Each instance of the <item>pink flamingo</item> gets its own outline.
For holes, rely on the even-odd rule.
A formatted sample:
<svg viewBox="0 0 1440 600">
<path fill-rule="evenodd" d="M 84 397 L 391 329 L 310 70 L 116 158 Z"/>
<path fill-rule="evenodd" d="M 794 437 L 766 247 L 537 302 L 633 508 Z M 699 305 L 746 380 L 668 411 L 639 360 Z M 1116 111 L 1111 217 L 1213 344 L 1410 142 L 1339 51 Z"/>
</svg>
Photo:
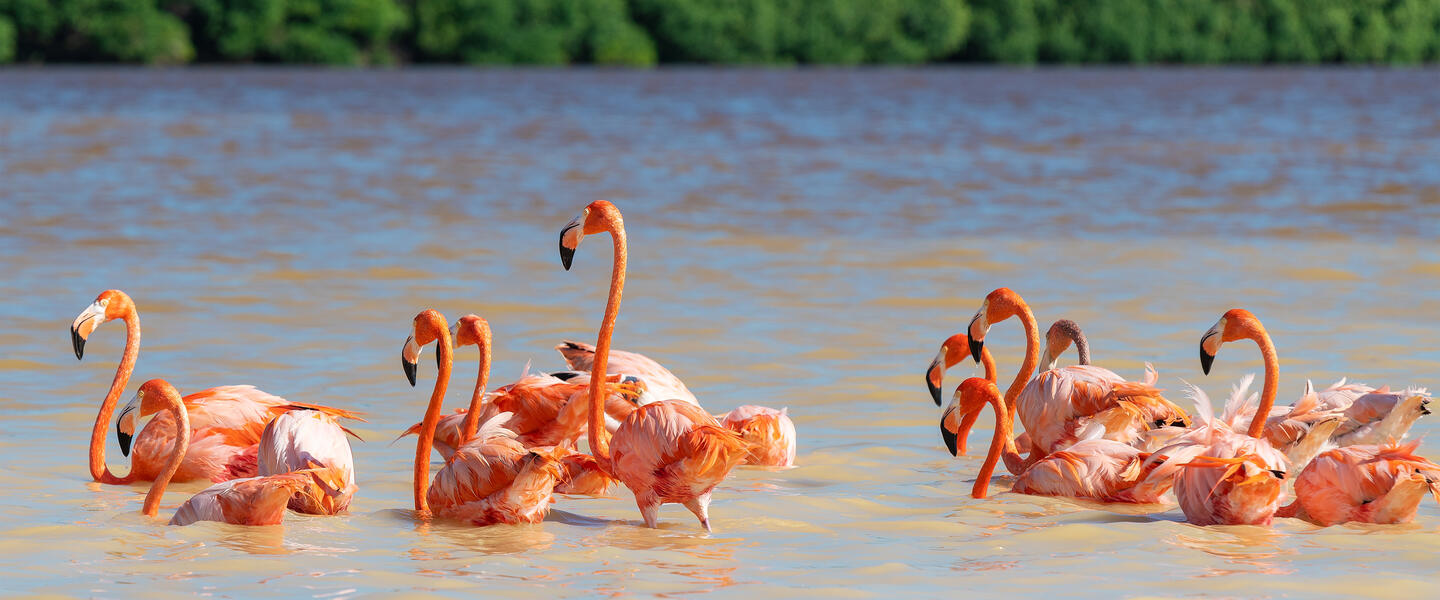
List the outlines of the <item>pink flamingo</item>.
<svg viewBox="0 0 1440 600">
<path fill-rule="evenodd" d="M 179 468 L 171 474 L 174 481 L 208 480 L 214 482 L 257 475 L 258 445 L 266 422 L 295 407 L 318 410 L 334 417 L 358 418 L 358 414 L 335 408 L 288 401 L 248 386 L 223 386 L 200 391 L 183 398 L 189 418 L 191 439 Z M 94 481 L 109 484 L 126 484 L 139 480 L 154 480 L 165 468 L 176 434 L 175 422 L 169 411 L 160 412 L 136 437 L 133 419 L 122 419 L 116 430 L 122 453 L 131 455 L 131 471 L 122 477 L 113 476 L 105 462 L 105 434 L 115 405 L 131 377 L 138 355 L 140 340 L 140 326 L 138 313 L 131 298 L 120 290 L 106 290 L 77 317 L 71 326 L 71 339 L 77 359 L 82 358 L 85 344 L 90 334 L 104 322 L 118 319 L 126 324 L 126 343 L 119 366 L 97 416 L 90 440 L 88 465 Z"/>
<path fill-rule="evenodd" d="M 1217 418 L 1204 391 L 1191 387 L 1200 423 L 1196 428 L 1180 436 L 1176 442 L 1156 452 L 1166 458 L 1148 477 L 1163 481 L 1174 479 L 1174 491 L 1187 520 L 1198 525 L 1231 524 L 1269 525 L 1281 504 L 1287 467 L 1284 454 L 1272 446 L 1262 435 L 1266 419 L 1273 406 L 1278 385 L 1278 359 L 1272 342 L 1262 323 L 1252 314 L 1242 309 L 1231 309 L 1203 335 L 1200 343 L 1202 370 L 1208 373 L 1215 354 L 1222 343 L 1244 339 L 1256 341 L 1265 364 L 1265 378 L 1259 406 L 1251 412 L 1247 406 L 1249 378 L 1235 387 L 1222 415 Z M 1237 429 L 1245 414 L 1253 414 L 1247 431 Z"/>
<path fill-rule="evenodd" d="M 1026 354 L 1021 369 L 1004 397 L 1012 421 L 1018 413 L 1029 439 L 1030 456 L 1017 465 L 1009 463 L 1018 454 L 1013 443 L 1007 447 L 1007 468 L 1017 474 L 1049 453 L 1079 441 L 1078 433 L 1092 423 L 1102 424 L 1106 430 L 1104 438 L 1129 443 L 1153 423 L 1189 422 L 1184 411 L 1164 398 L 1154 386 L 1156 375 L 1149 369 L 1146 382 L 1128 382 L 1107 369 L 1088 365 L 1069 366 L 1045 371 L 1032 381 L 1028 379 L 1039 362 L 1038 328 L 1029 307 L 1019 295 L 1007 288 L 999 288 L 990 293 L 970 324 L 969 339 L 972 357 L 980 355 L 989 326 L 1014 316 L 1020 317 L 1027 336 Z M 1049 358 L 1053 362 L 1058 355 L 1058 350 Z"/>
<path fill-rule="evenodd" d="M 281 523 L 286 506 L 292 497 L 319 480 L 313 472 L 296 472 L 271 476 L 234 479 L 215 484 L 188 499 L 176 512 L 170 521 L 169 525 L 184 526 L 199 521 L 216 521 L 240 525 L 273 525 Z M 192 434 L 185 402 L 171 385 L 161 379 L 153 379 L 142 384 L 133 399 L 122 409 L 122 414 L 133 414 L 140 418 L 162 411 L 169 412 L 172 422 L 179 424 L 170 454 L 154 481 L 142 504 L 142 514 L 151 517 L 157 516 L 159 503 L 172 476 L 181 469 Z"/>
<path fill-rule="evenodd" d="M 642 354 L 612 349 L 607 363 L 611 371 L 638 376 L 644 380 L 650 392 L 658 398 L 682 401 L 699 406 L 698 400 L 678 377 L 656 361 Z M 567 340 L 554 347 L 565 359 L 570 369 L 587 372 L 592 370 L 595 354 L 595 346 Z"/>
<path fill-rule="evenodd" d="M 709 414 L 695 405 L 679 400 L 663 400 L 644 405 L 629 415 L 614 433 L 613 444 L 607 443 L 607 433 L 603 424 L 602 383 L 606 371 L 612 335 L 621 299 L 626 269 L 626 237 L 621 214 L 613 204 L 602 200 L 589 204 L 581 214 L 561 230 L 559 244 L 562 265 L 569 271 L 575 251 L 585 235 L 609 232 L 614 244 L 613 269 L 608 299 L 591 366 L 589 428 L 592 454 L 603 469 L 618 477 L 635 495 L 637 504 L 648 527 L 657 527 L 659 506 L 664 503 L 680 503 L 696 515 L 702 526 L 709 532 L 708 507 L 714 487 L 746 457 L 747 445 L 738 435 L 724 428 Z"/>
<path fill-rule="evenodd" d="M 1108 502 L 1156 503 L 1167 489 L 1156 487 L 1137 492 L 1136 488 L 1155 466 L 1146 464 L 1150 454 L 1126 444 L 1101 438 L 1105 430 L 1097 425 L 1089 428 L 1078 441 L 1033 463 L 1017 475 L 1012 491 L 1034 495 L 1082 498 Z M 997 424 L 987 456 L 976 479 L 972 492 L 973 498 L 986 498 L 990 479 L 1003 454 L 1015 452 L 1005 444 L 1010 437 L 1012 424 L 1003 399 L 993 383 L 983 378 L 968 378 L 957 389 L 960 411 L 966 415 L 982 412 L 987 403 L 994 408 Z M 1006 462 L 1021 460 L 1017 454 Z"/>
<path fill-rule="evenodd" d="M 439 355 L 439 372 L 417 441 L 413 486 L 416 513 L 423 519 L 435 514 L 480 525 L 503 523 L 538 523 L 548 513 L 552 492 L 560 471 L 556 457 L 527 450 L 504 425 L 512 415 L 500 412 L 476 429 L 471 423 L 481 414 L 478 406 L 489 371 L 489 335 L 481 339 L 480 393 L 476 394 L 466 415 L 467 423 L 461 425 L 461 444 L 430 484 L 429 457 L 453 363 L 452 339 L 445 318 L 438 311 L 426 310 L 414 317 L 411 335 L 402 348 L 402 365 L 412 384 L 421 347 L 435 341 Z"/>
<path fill-rule="evenodd" d="M 1296 516 L 1323 526 L 1352 522 L 1391 524 L 1412 522 L 1425 493 L 1430 492 L 1440 501 L 1440 466 L 1414 454 L 1419 444 L 1418 440 L 1406 444 L 1366 445 L 1331 449 L 1319 455 L 1298 476 L 1295 483 L 1296 501 L 1278 512 L 1277 516 Z"/>
<path fill-rule="evenodd" d="M 313 410 L 297 409 L 282 414 L 267 424 L 262 434 L 258 452 L 258 472 L 262 477 L 302 471 L 313 472 L 313 478 L 318 482 L 296 493 L 288 503 L 289 508 L 301 513 L 321 515 L 334 515 L 346 510 L 358 488 L 356 483 L 351 446 L 346 436 L 355 434 L 340 425 L 332 415 Z"/>
<path fill-rule="evenodd" d="M 937 407 L 942 405 L 941 398 L 944 372 L 960 362 L 970 357 L 968 336 L 962 332 L 949 337 L 942 343 L 939 351 L 925 371 L 925 382 Z M 968 440 L 956 437 L 959 430 L 969 432 L 979 415 L 978 411 L 967 415 L 968 422 L 960 423 L 951 423 L 950 414 L 957 414 L 956 398 L 952 396 L 952 401 L 942 417 L 941 434 L 946 446 L 954 456 L 966 455 Z M 994 382 L 997 376 L 995 362 L 987 349 L 982 349 L 982 362 L 986 379 Z"/>
</svg>

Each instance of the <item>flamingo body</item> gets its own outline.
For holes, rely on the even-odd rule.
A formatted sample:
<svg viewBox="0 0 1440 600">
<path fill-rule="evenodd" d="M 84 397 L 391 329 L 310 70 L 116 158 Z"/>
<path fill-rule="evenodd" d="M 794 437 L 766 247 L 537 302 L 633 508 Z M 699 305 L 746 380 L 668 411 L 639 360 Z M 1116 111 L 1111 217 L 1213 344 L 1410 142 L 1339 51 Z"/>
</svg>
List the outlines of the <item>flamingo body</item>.
<svg viewBox="0 0 1440 600">
<path fill-rule="evenodd" d="M 277 417 L 268 424 L 263 432 L 258 451 L 259 474 L 263 476 L 277 475 L 303 470 L 314 470 L 320 479 L 328 483 L 324 488 L 313 482 L 294 495 L 288 504 L 290 509 L 307 514 L 333 515 L 346 510 L 358 487 L 355 482 L 355 477 L 352 452 L 346 431 L 331 414 L 313 410 L 292 410 Z"/>
<path fill-rule="evenodd" d="M 659 505 L 666 503 L 682 503 L 697 516 L 704 528 L 709 529 L 708 510 L 711 492 L 746 455 L 749 446 L 737 434 L 721 426 L 712 416 L 693 404 L 667 400 L 644 405 L 631 414 L 615 433 L 610 443 L 614 473 L 634 494 L 647 526 L 656 527 Z"/>
<path fill-rule="evenodd" d="M 612 349 L 608 353 L 607 373 L 626 373 L 640 377 L 645 380 L 651 395 L 655 398 L 665 400 L 679 400 L 699 407 L 698 400 L 678 377 L 656 361 L 642 354 Z M 594 365 L 595 346 L 567 340 L 555 347 L 562 355 L 571 369 L 578 371 L 591 371 Z"/>
<path fill-rule="evenodd" d="M 1322 526 L 1351 522 L 1379 523 L 1383 524 L 1406 523 L 1413 520 L 1419 505 L 1427 492 L 1440 493 L 1434 482 L 1440 481 L 1440 466 L 1413 454 L 1419 442 L 1415 441 L 1402 445 L 1363 445 L 1331 449 L 1318 455 L 1295 481 L 1295 493 L 1301 516 Z"/>
<path fill-rule="evenodd" d="M 560 474 L 559 465 L 554 458 L 529 451 L 515 439 L 516 435 L 503 426 L 511 415 L 502 413 L 485 422 L 471 440 L 459 448 L 448 462 L 436 475 L 426 494 L 429 504 L 437 515 L 481 525 L 504 523 L 539 523 L 548 512 L 552 491 Z"/>
<path fill-rule="evenodd" d="M 1148 368 L 1145 382 L 1129 382 L 1108 369 L 1087 365 L 1075 365 L 1044 371 L 1025 385 L 1017 400 L 1017 415 L 1029 436 L 1033 460 L 1078 441 L 1078 432 L 1095 422 L 1106 428 L 1104 438 L 1127 444 L 1137 439 L 1155 423 L 1188 422 L 1188 417 L 1182 409 L 1165 399 L 1154 385 L 1158 375 Z"/>
<path fill-rule="evenodd" d="M 239 525 L 276 525 L 281 523 L 288 503 L 294 495 L 301 494 L 306 487 L 314 484 L 308 475 L 299 473 L 289 473 L 281 475 L 235 479 L 222 482 L 205 489 L 188 499 L 176 512 L 170 521 L 170 525 L 182 526 L 201 521 L 215 521 Z"/>
</svg>

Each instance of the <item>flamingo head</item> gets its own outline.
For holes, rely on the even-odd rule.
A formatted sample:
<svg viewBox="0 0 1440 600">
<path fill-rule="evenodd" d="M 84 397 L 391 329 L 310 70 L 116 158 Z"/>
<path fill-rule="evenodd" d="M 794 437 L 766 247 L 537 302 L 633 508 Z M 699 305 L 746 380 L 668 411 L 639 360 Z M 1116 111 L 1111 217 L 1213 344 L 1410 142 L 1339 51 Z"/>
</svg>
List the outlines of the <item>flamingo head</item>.
<svg viewBox="0 0 1440 600">
<path fill-rule="evenodd" d="M 941 390 L 944 371 L 969 357 L 969 340 L 967 335 L 963 333 L 958 333 L 946 339 L 942 344 L 939 351 L 926 370 L 925 379 L 927 387 L 937 407 L 941 405 Z"/>
<path fill-rule="evenodd" d="M 1208 375 L 1216 355 L 1223 343 L 1244 339 L 1255 339 L 1263 334 L 1264 328 L 1253 314 L 1244 309 L 1236 308 L 1228 311 L 1209 329 L 1203 334 L 1200 343 L 1200 359 L 1203 372 Z"/>
<path fill-rule="evenodd" d="M 571 267 L 574 255 L 584 236 L 609 231 L 618 231 L 621 223 L 620 213 L 612 203 L 604 200 L 597 200 L 586 206 L 581 213 L 569 222 L 561 231 L 559 241 L 559 249 L 562 265 L 567 271 Z"/>
<path fill-rule="evenodd" d="M 416 316 L 412 323 L 412 333 L 406 340 L 402 348 L 402 367 L 411 386 L 416 386 L 417 365 L 418 358 L 424 346 L 438 340 L 446 344 L 450 344 L 450 330 L 444 316 L 440 313 L 432 309 L 427 309 Z"/>
<path fill-rule="evenodd" d="M 965 439 L 976 420 L 986 404 L 1000 402 L 999 390 L 993 383 L 982 377 L 972 377 L 963 381 L 957 389 L 951 402 L 943 414 L 940 426 L 942 437 L 953 457 L 959 454 L 959 440 Z"/>
<path fill-rule="evenodd" d="M 975 362 L 980 363 L 985 336 L 990 326 L 1020 313 L 1025 304 L 1020 296 L 1008 288 L 1001 287 L 988 294 L 981 307 L 972 320 L 968 328 L 970 353 Z"/>
<path fill-rule="evenodd" d="M 134 313 L 134 305 L 130 297 L 122 291 L 113 289 L 102 292 L 93 303 L 85 308 L 76 318 L 72 324 L 70 333 L 73 347 L 77 359 L 82 359 L 85 344 L 90 334 L 101 324 L 110 320 L 130 318 Z"/>
<path fill-rule="evenodd" d="M 1046 371 L 1055 369 L 1062 354 L 1071 346 L 1072 342 L 1076 344 L 1077 350 L 1081 355 L 1081 364 L 1088 364 L 1088 350 L 1083 333 L 1075 322 L 1067 319 L 1061 319 L 1052 324 L 1046 335 L 1045 342 L 1045 349 L 1040 362 L 1040 368 Z"/>
<path fill-rule="evenodd" d="M 116 426 L 117 439 L 123 456 L 128 456 L 138 420 L 159 411 L 166 406 L 165 397 L 170 394 L 178 397 L 178 392 L 164 379 L 151 379 L 142 384 L 129 402 L 123 407 L 118 416 Z"/>
</svg>

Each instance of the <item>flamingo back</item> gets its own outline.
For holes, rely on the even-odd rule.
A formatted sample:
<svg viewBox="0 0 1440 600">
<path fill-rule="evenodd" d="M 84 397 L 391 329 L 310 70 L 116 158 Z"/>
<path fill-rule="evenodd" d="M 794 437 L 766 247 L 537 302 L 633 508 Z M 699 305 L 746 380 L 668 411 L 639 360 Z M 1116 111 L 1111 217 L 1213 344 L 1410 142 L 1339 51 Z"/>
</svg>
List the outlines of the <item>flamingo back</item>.
<svg viewBox="0 0 1440 600">
<path fill-rule="evenodd" d="M 346 510 L 358 487 L 355 482 L 352 450 L 346 432 L 331 415 L 316 410 L 299 409 L 286 412 L 272 420 L 264 429 L 258 450 L 258 469 L 261 476 L 275 475 L 308 469 L 317 470 L 329 489 L 323 488 L 316 482 L 311 482 L 290 500 L 288 507 L 301 513 L 332 515 Z"/>
</svg>

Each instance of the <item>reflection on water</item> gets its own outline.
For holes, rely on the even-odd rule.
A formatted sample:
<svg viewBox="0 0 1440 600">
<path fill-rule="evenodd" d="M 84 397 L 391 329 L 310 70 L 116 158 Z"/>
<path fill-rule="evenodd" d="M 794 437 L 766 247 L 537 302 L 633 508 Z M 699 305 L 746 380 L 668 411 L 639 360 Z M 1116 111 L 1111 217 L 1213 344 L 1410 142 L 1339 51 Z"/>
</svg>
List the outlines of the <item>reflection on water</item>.
<svg viewBox="0 0 1440 600">
<path fill-rule="evenodd" d="M 977 424 L 967 457 L 949 458 L 936 434 L 938 415 L 917 378 L 941 339 L 963 328 L 986 291 L 1005 284 L 1024 294 L 1042 321 L 1071 317 L 1088 331 L 1096 362 L 1132 377 L 1154 362 L 1168 395 L 1183 402 L 1183 379 L 1217 395 L 1260 363 L 1254 350 L 1236 349 L 1202 376 L 1193 353 L 1199 334 L 1227 308 L 1242 305 L 1262 316 L 1280 351 L 1282 403 L 1298 398 L 1306 379 L 1437 387 L 1437 301 L 1440 126 L 1440 72 L 1409 70 L 816 70 L 506 71 L 110 70 L 0 71 L 0 256 L 10 290 L 0 308 L 0 420 L 11 425 L 0 439 L 0 553 L 8 592 L 78 596 L 254 595 L 278 588 L 323 599 L 385 593 L 581 596 L 932 597 L 941 589 L 984 595 L 1128 596 L 1147 589 L 1166 596 L 1353 595 L 1411 599 L 1432 593 L 1433 550 L 1440 509 L 1427 503 L 1413 526 L 1316 528 L 1283 518 L 1272 528 L 1193 528 L 1170 506 L 1122 507 L 1009 494 L 1010 477 L 996 477 L 988 500 L 968 497 L 991 426 Z M 413 439 L 388 442 L 421 415 L 426 399 L 393 368 L 395 344 L 420 308 L 485 315 L 495 332 L 495 384 L 509 382 L 527 364 L 557 368 L 556 341 L 593 338 L 608 274 L 604 252 L 577 256 L 573 273 L 560 269 L 553 245 L 558 227 L 599 196 L 625 210 L 631 268 L 615 346 L 653 355 L 679 373 L 713 413 L 752 403 L 789 408 L 801 436 L 796 468 L 739 470 L 715 492 L 710 535 L 681 506 L 662 507 L 659 530 L 644 529 L 628 491 L 606 499 L 560 497 L 544 524 L 480 529 L 413 518 L 410 477 Z M 147 485 L 103 486 L 87 481 L 85 441 L 124 342 L 119 325 L 103 325 L 76 363 L 63 329 L 101 289 L 125 288 L 143 315 L 144 341 L 133 384 L 161 375 L 185 391 L 245 382 L 285 397 L 366 411 L 355 451 L 360 492 L 345 517 L 288 516 L 284 527 L 164 526 L 169 513 L 204 484 L 171 485 L 157 520 L 137 514 Z M 1022 352 L 1020 326 L 1002 322 L 987 340 L 1007 380 Z M 458 369 L 449 406 L 465 401 L 473 371 Z M 979 369 L 959 364 L 947 374 L 948 389 Z M 126 469 L 112 441 L 111 465 Z"/>
</svg>

